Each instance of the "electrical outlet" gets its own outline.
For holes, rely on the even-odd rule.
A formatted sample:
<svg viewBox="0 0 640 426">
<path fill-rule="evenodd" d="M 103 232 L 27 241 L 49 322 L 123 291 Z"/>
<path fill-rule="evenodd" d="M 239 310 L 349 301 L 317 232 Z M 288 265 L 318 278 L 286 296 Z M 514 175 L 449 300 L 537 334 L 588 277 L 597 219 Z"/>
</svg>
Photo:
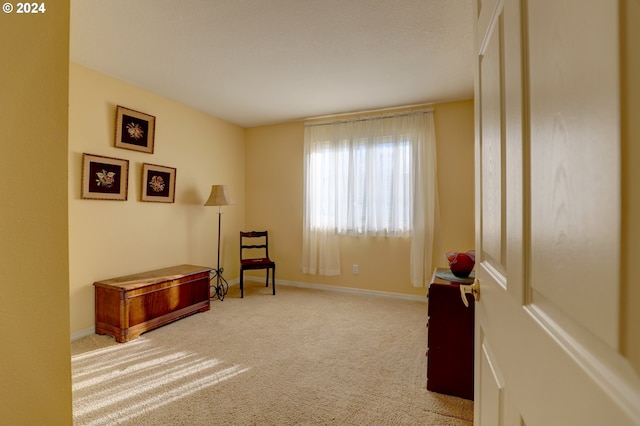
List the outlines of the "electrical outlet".
<svg viewBox="0 0 640 426">
<path fill-rule="evenodd" d="M 359 266 L 356 264 L 354 264 L 352 269 L 353 273 L 354 274 L 358 274 L 359 272 Z"/>
</svg>

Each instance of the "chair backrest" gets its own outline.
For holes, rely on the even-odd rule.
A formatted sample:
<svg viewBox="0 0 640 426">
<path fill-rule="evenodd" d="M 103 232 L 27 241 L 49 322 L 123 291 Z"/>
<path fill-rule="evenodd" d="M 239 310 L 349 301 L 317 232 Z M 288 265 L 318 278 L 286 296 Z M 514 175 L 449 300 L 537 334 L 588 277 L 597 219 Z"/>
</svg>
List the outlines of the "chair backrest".
<svg viewBox="0 0 640 426">
<path fill-rule="evenodd" d="M 246 232 L 240 231 L 240 259 L 253 258 L 258 257 L 262 257 L 269 258 L 268 245 L 268 231 L 252 231 Z M 255 250 L 260 250 L 260 249 L 264 250 L 264 256 L 256 256 L 246 257 L 247 255 L 243 252 L 248 249 L 249 253 Z"/>
</svg>

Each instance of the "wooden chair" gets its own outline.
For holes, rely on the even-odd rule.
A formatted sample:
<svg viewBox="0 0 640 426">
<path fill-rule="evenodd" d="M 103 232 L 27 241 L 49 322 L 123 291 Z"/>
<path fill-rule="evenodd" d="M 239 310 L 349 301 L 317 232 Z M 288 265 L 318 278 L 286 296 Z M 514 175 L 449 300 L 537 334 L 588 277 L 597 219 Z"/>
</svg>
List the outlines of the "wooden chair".
<svg viewBox="0 0 640 426">
<path fill-rule="evenodd" d="M 268 231 L 256 231 L 244 232 L 240 231 L 240 282 L 241 298 L 244 298 L 244 284 L 243 275 L 245 270 L 249 270 L 266 269 L 266 287 L 268 287 L 269 277 L 269 270 L 272 270 L 272 291 L 274 296 L 276 294 L 275 283 L 275 263 L 269 258 L 268 247 Z M 263 257 L 247 257 L 257 251 L 265 256 Z"/>
</svg>

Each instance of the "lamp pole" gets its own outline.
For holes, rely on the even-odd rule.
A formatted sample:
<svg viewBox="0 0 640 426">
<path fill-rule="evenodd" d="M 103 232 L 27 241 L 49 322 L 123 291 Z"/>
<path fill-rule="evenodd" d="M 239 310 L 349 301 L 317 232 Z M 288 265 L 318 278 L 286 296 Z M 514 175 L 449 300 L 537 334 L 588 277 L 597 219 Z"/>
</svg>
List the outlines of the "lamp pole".
<svg viewBox="0 0 640 426">
<path fill-rule="evenodd" d="M 213 286 L 215 290 L 215 298 L 223 301 L 228 291 L 228 283 L 222 275 L 224 269 L 220 267 L 220 257 L 221 235 L 221 206 L 217 206 L 219 207 L 218 216 L 218 233 L 217 256 L 217 268 L 212 279 L 215 278 L 217 283 Z"/>
</svg>

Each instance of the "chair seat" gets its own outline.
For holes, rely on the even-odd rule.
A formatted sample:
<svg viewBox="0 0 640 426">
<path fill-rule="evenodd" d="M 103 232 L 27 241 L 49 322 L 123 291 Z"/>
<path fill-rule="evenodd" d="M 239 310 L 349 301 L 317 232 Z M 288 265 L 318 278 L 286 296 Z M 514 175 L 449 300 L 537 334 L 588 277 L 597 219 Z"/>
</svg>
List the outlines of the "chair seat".
<svg viewBox="0 0 640 426">
<path fill-rule="evenodd" d="M 253 258 L 249 259 L 241 259 L 241 265 L 243 269 L 251 269 L 253 268 L 258 269 L 262 269 L 268 266 L 274 265 L 274 262 L 267 258 Z"/>
</svg>

